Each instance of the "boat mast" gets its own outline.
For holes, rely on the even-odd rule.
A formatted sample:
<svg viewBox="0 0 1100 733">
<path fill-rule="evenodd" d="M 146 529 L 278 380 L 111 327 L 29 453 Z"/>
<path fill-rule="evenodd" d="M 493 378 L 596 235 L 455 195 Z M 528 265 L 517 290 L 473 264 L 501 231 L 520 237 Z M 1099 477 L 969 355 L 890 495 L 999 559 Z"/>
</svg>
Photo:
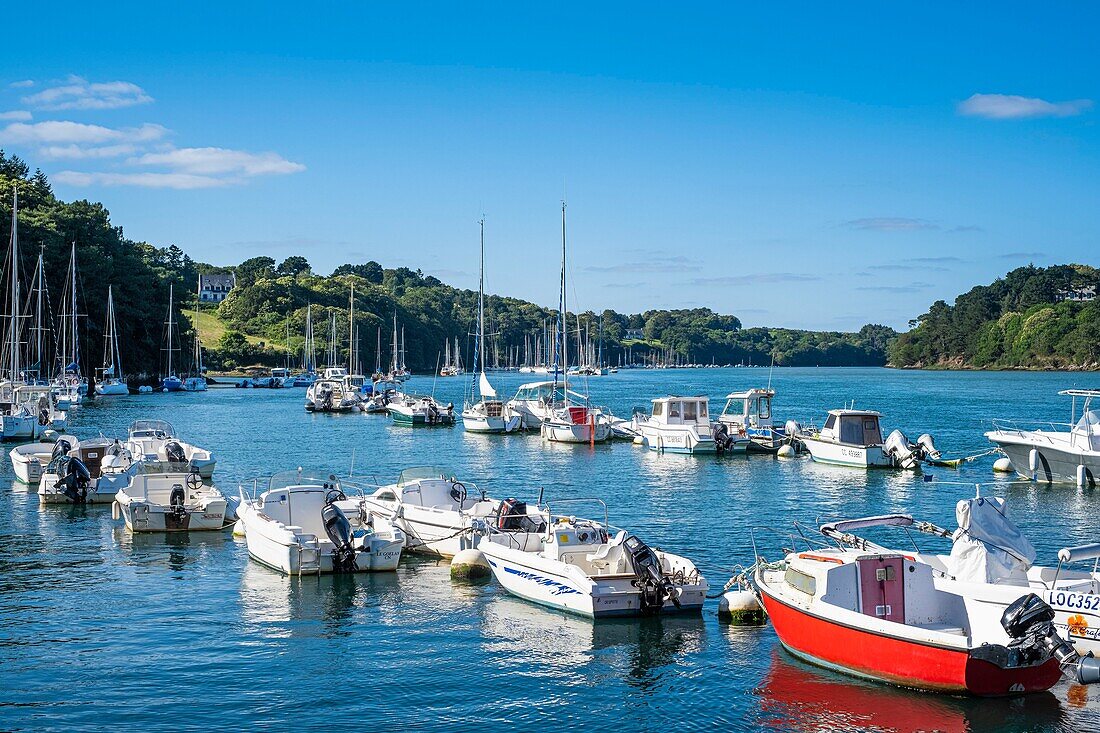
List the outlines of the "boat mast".
<svg viewBox="0 0 1100 733">
<path fill-rule="evenodd" d="M 18 253 L 17 215 L 18 209 L 18 198 L 17 189 L 15 189 L 13 195 L 12 227 L 11 242 L 11 278 L 12 282 L 11 295 L 11 320 L 9 349 L 9 364 L 11 371 L 10 378 L 13 383 L 19 379 L 20 366 L 19 361 L 19 303 L 20 299 L 18 266 L 19 262 Z"/>
<path fill-rule="evenodd" d="M 173 334 L 174 322 L 173 317 L 174 295 L 174 283 L 170 283 L 170 290 L 167 321 L 167 372 L 166 376 L 173 376 L 172 363 L 173 339 Z"/>
<path fill-rule="evenodd" d="M 376 360 L 376 366 L 375 373 L 380 375 L 381 371 L 381 346 L 380 325 L 377 328 Z"/>
<path fill-rule="evenodd" d="M 567 330 L 568 326 L 567 313 L 567 297 L 566 288 L 567 284 L 566 271 L 567 262 L 566 257 L 566 204 L 563 199 L 562 204 L 562 257 L 560 311 L 561 316 L 562 362 L 563 394 L 563 403 L 566 408 L 569 404 L 568 375 L 568 367 Z"/>
<path fill-rule="evenodd" d="M 480 221 L 480 258 L 479 281 L 478 320 L 478 332 L 474 352 L 474 361 L 473 367 L 476 372 L 480 364 L 480 372 L 484 380 L 485 368 L 485 359 L 482 353 L 484 338 L 484 216 Z M 483 399 L 485 395 L 481 394 Z"/>
<path fill-rule="evenodd" d="M 348 372 L 350 374 L 355 373 L 355 353 L 354 310 L 354 282 L 352 282 L 349 299 L 349 331 Z"/>
<path fill-rule="evenodd" d="M 201 304 L 201 274 L 198 280 L 196 295 L 197 297 L 195 310 L 196 316 L 196 323 L 193 324 L 194 330 L 194 363 L 196 371 L 195 377 L 202 377 L 203 370 L 199 327 L 197 322 Z"/>
<path fill-rule="evenodd" d="M 44 349 L 43 304 L 44 272 L 44 245 L 41 245 L 36 271 L 36 296 L 35 319 L 35 348 L 36 378 L 41 378 L 42 366 Z"/>
<path fill-rule="evenodd" d="M 113 286 L 109 284 L 104 362 L 103 373 L 104 377 L 121 378 L 121 363 L 117 332 L 117 325 L 113 303 Z"/>
<path fill-rule="evenodd" d="M 69 364 L 75 365 L 75 369 L 79 374 L 78 353 L 77 326 L 77 302 L 76 279 L 76 249 L 74 240 L 71 250 L 70 275 L 70 325 L 71 347 L 70 354 L 71 358 Z M 69 371 L 66 364 L 65 372 Z"/>
</svg>

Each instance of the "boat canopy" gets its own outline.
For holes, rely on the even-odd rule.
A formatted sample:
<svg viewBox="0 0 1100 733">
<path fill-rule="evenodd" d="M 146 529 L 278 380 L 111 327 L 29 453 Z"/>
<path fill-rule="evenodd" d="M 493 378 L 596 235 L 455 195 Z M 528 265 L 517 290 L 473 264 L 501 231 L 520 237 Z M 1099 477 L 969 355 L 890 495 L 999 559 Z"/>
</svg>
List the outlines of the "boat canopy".
<svg viewBox="0 0 1100 733">
<path fill-rule="evenodd" d="M 995 497 L 980 497 L 957 502 L 956 515 L 959 528 L 953 535 L 953 543 L 947 569 L 957 580 L 965 582 L 990 583 L 1027 586 L 1028 580 L 1026 572 L 1036 558 L 1036 551 L 1030 542 L 1008 517 L 1004 499 Z"/>
<path fill-rule="evenodd" d="M 535 400 L 559 402 L 563 399 L 563 389 L 560 382 L 546 381 L 523 384 L 519 387 L 515 396 L 514 400 Z M 588 396 L 569 389 L 568 393 L 571 399 L 583 402 L 588 402 Z"/>
<path fill-rule="evenodd" d="M 880 415 L 876 412 L 866 411 L 834 410 L 829 413 L 822 432 L 831 432 L 840 443 L 862 446 L 878 445 L 882 443 L 882 435 L 879 420 Z"/>
<path fill-rule="evenodd" d="M 652 400 L 652 419 L 656 422 L 664 424 L 675 425 L 703 423 L 709 424 L 708 409 L 709 399 L 705 396 L 694 396 L 690 397 L 668 396 Z"/>
<path fill-rule="evenodd" d="M 335 475 L 319 471 L 309 471 L 300 469 L 281 472 L 270 477 L 268 484 L 268 491 L 276 490 L 290 487 L 303 486 L 340 489 L 340 481 Z"/>
<path fill-rule="evenodd" d="M 146 438 L 150 437 L 159 438 L 174 438 L 176 434 L 174 428 L 171 423 L 163 420 L 136 420 L 131 425 L 129 429 L 129 436 L 132 438 Z"/>
<path fill-rule="evenodd" d="M 401 486 L 421 480 L 430 479 L 440 479 L 453 481 L 457 481 L 455 472 L 447 469 L 436 466 L 425 466 L 421 467 L 414 467 L 403 470 L 399 475 L 397 485 Z"/>
</svg>

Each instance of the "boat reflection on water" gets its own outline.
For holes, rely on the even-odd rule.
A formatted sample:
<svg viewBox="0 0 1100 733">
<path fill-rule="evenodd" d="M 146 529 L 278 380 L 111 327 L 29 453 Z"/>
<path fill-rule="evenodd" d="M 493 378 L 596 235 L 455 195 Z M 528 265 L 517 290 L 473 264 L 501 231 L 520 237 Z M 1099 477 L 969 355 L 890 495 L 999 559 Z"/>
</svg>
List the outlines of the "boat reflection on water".
<svg viewBox="0 0 1100 733">
<path fill-rule="evenodd" d="M 623 680 L 632 687 L 648 690 L 659 684 L 665 674 L 675 676 L 684 657 L 700 652 L 704 644 L 705 624 L 700 616 L 667 616 L 592 620 L 546 609 L 501 593 L 485 606 L 481 626 L 482 648 L 492 658 L 506 659 L 508 667 L 516 674 L 538 677 L 554 677 L 564 681 L 597 681 L 608 676 Z"/>
<path fill-rule="evenodd" d="M 777 647 L 773 650 L 770 666 L 762 682 L 752 693 L 759 699 L 755 723 L 758 729 L 792 731 L 865 730 L 903 733 L 934 731 L 945 733 L 976 733 L 984 731 L 1003 733 L 1056 729 L 1067 723 L 1057 696 L 1048 692 L 1011 698 L 970 698 L 924 693 L 851 678 L 813 667 L 792 658 Z"/>
<path fill-rule="evenodd" d="M 280 638 L 324 636 L 328 637 L 347 636 L 353 633 L 356 624 L 366 620 L 362 611 L 366 608 L 376 608 L 398 593 L 399 583 L 395 573 L 360 573 L 287 576 L 250 561 L 243 568 L 240 589 L 240 607 L 244 624 L 253 626 L 252 631 L 265 638 Z M 377 623 L 377 612 L 369 614 Z"/>
<path fill-rule="evenodd" d="M 228 534 L 207 532 L 130 533 L 121 523 L 113 527 L 115 542 L 127 564 L 140 567 L 144 571 L 153 568 L 165 568 L 175 571 L 181 571 L 193 565 L 205 565 L 205 557 L 212 551 L 220 551 L 229 541 Z M 85 507 L 70 507 L 70 511 L 86 510 Z"/>
</svg>

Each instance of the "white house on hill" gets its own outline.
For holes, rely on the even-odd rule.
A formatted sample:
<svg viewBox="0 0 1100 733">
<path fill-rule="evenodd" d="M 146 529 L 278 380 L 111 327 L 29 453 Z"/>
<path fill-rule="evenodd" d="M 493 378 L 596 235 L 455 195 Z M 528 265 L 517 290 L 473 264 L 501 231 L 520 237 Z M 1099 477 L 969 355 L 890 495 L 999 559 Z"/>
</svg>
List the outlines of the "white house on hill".
<svg viewBox="0 0 1100 733">
<path fill-rule="evenodd" d="M 235 285 L 235 274 L 203 274 L 199 276 L 199 288 L 200 300 L 203 302 L 222 302 Z"/>
</svg>

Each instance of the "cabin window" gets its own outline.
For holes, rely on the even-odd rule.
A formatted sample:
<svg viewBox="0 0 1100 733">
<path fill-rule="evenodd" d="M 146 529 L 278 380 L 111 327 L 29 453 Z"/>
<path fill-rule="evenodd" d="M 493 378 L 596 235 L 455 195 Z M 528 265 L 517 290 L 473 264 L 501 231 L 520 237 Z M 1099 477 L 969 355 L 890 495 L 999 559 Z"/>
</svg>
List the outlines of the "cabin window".
<svg viewBox="0 0 1100 733">
<path fill-rule="evenodd" d="M 664 403 L 660 402 L 656 402 L 653 404 L 653 408 L 652 412 L 653 416 L 661 416 L 663 413 Z"/>
<path fill-rule="evenodd" d="M 699 404 L 698 414 L 700 418 L 706 419 L 708 416 L 708 407 L 707 403 L 703 402 Z"/>
<path fill-rule="evenodd" d="M 687 421 L 695 421 L 697 418 L 697 403 L 693 402 L 685 402 L 683 405 L 683 418 Z"/>
<path fill-rule="evenodd" d="M 765 398 L 758 401 L 758 417 L 765 420 L 771 418 L 770 405 L 770 399 Z"/>
<path fill-rule="evenodd" d="M 863 418 L 863 434 L 865 444 L 878 444 L 882 442 L 881 435 L 877 419 L 873 418 Z"/>
<path fill-rule="evenodd" d="M 832 429 L 835 427 L 836 419 L 836 415 L 829 415 L 824 426 L 824 429 Z"/>
<path fill-rule="evenodd" d="M 811 596 L 816 593 L 816 578 L 793 568 L 788 568 L 785 573 L 785 580 L 787 584 L 796 589 Z"/>
<path fill-rule="evenodd" d="M 669 402 L 669 412 L 668 414 L 669 418 L 680 418 L 681 403 L 677 402 Z"/>
<path fill-rule="evenodd" d="M 858 445 L 865 445 L 863 425 L 859 418 L 841 419 L 840 424 L 840 442 Z"/>
</svg>

